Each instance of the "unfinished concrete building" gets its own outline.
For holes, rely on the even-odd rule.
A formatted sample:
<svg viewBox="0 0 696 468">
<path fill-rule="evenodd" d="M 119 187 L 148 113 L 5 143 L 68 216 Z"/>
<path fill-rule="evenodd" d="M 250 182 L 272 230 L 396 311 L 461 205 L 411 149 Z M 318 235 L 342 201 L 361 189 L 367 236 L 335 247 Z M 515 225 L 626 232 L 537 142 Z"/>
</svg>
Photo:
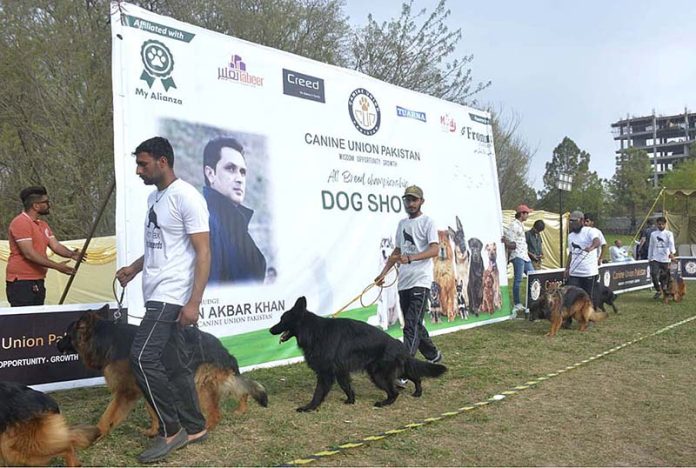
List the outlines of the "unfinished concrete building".
<svg viewBox="0 0 696 468">
<path fill-rule="evenodd" d="M 650 157 L 653 173 L 653 183 L 657 188 L 663 175 L 671 170 L 682 161 L 689 157 L 689 148 L 696 140 L 696 113 L 690 112 L 685 108 L 684 113 L 680 114 L 665 116 L 655 114 L 639 117 L 630 117 L 611 124 L 614 139 L 619 142 L 620 148 L 616 150 L 618 166 L 621 162 L 620 153 L 629 148 L 636 148 L 646 151 Z"/>
</svg>

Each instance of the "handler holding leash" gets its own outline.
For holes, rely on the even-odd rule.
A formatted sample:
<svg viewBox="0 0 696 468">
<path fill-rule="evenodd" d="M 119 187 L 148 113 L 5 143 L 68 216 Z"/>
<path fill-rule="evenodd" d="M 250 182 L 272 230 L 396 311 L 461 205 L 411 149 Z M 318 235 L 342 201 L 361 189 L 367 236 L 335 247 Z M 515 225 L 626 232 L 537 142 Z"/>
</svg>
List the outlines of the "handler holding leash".
<svg viewBox="0 0 696 468">
<path fill-rule="evenodd" d="M 442 359 L 442 353 L 433 343 L 423 323 L 424 315 L 428 308 L 428 300 L 433 279 L 433 257 L 437 256 L 439 251 L 438 235 L 433 220 L 421 212 L 421 207 L 424 202 L 423 192 L 420 187 L 414 185 L 406 188 L 403 197 L 404 204 L 408 217 L 399 222 L 395 238 L 395 248 L 389 257 L 382 271 L 374 282 L 381 287 L 387 273 L 395 263 L 401 264 L 398 279 L 398 287 L 400 304 L 404 317 L 403 340 L 409 352 L 413 357 L 418 350 L 430 363 L 439 363 Z M 405 381 L 400 381 L 401 386 L 405 385 Z"/>
<path fill-rule="evenodd" d="M 602 244 L 597 229 L 584 225 L 584 214 L 579 211 L 573 211 L 570 215 L 570 220 L 568 240 L 568 247 L 569 251 L 564 276 L 567 280 L 567 285 L 581 287 L 593 299 L 593 290 L 597 281 L 599 261 L 598 254 Z M 564 323 L 564 327 L 570 327 L 573 318 L 568 318 Z"/>
<path fill-rule="evenodd" d="M 141 143 L 135 150 L 137 173 L 146 185 L 155 185 L 158 189 L 150 194 L 147 201 L 149 209 L 145 222 L 145 242 L 144 255 L 128 266 L 117 270 L 117 278 L 124 288 L 138 273 L 143 272 L 142 287 L 146 311 L 131 347 L 131 366 L 142 392 L 156 413 L 159 420 L 159 435 L 150 447 L 139 455 L 138 462 L 151 463 L 163 459 L 171 452 L 189 443 L 202 441 L 206 439 L 205 419 L 200 410 L 192 371 L 187 365 L 190 361 L 181 328 L 197 323 L 198 311 L 209 274 L 210 262 L 208 211 L 204 197 L 191 185 L 176 178 L 173 170 L 174 154 L 169 141 L 161 137 L 155 137 Z M 177 354 L 179 367 L 166 370 L 161 359 L 164 352 Z"/>
</svg>

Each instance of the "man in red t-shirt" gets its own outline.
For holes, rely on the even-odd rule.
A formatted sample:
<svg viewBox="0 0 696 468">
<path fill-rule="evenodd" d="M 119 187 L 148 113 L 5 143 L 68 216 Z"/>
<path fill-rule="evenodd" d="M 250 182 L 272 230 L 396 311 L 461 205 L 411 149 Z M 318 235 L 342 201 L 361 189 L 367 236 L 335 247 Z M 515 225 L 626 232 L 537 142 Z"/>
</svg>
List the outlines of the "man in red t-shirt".
<svg viewBox="0 0 696 468">
<path fill-rule="evenodd" d="M 68 261 L 62 262 L 55 262 L 47 258 L 46 251 L 47 247 L 59 256 L 77 261 L 80 255 L 79 249 L 70 250 L 58 242 L 47 223 L 38 217 L 50 214 L 50 204 L 46 189 L 41 186 L 32 186 L 21 191 L 20 198 L 24 206 L 24 211 L 14 218 L 9 225 L 8 235 L 10 251 L 6 272 L 6 292 L 8 301 L 12 307 L 36 305 L 43 305 L 46 293 L 44 283 L 45 276 L 48 268 L 52 268 L 71 276 L 74 272 L 74 268 L 68 265 Z"/>
</svg>

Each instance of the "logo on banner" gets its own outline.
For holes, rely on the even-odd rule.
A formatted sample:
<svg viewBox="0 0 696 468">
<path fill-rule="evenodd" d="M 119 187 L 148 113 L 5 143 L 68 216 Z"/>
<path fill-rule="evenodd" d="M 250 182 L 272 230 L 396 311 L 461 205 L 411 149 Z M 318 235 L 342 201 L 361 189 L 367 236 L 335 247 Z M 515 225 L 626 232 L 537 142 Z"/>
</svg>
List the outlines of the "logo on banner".
<svg viewBox="0 0 696 468">
<path fill-rule="evenodd" d="M 484 143 L 486 144 L 491 142 L 491 136 L 486 133 L 476 132 L 473 128 L 468 126 L 462 127 L 460 132 L 462 136 L 466 137 L 467 139 L 476 141 L 480 143 Z"/>
<path fill-rule="evenodd" d="M 397 116 L 402 117 L 414 119 L 424 122 L 426 122 L 426 114 L 420 111 L 416 111 L 400 107 L 401 106 L 396 106 Z"/>
<path fill-rule="evenodd" d="M 490 125 L 490 121 L 488 118 L 471 113 L 469 113 L 470 118 L 472 121 L 486 125 Z"/>
<path fill-rule="evenodd" d="M 361 133 L 368 136 L 374 135 L 379 130 L 381 122 L 381 112 L 378 103 L 372 94 L 364 88 L 357 88 L 350 95 L 348 103 L 349 114 L 352 122 L 356 129 Z"/>
<path fill-rule="evenodd" d="M 251 74 L 247 72 L 247 66 L 240 55 L 233 54 L 227 66 L 218 68 L 218 80 L 233 81 L 247 86 L 256 87 L 262 87 L 264 78 L 261 76 Z"/>
<path fill-rule="evenodd" d="M 324 80 L 313 76 L 304 74 L 290 70 L 283 69 L 283 92 L 284 94 L 318 102 L 325 103 L 325 95 Z"/>
<path fill-rule="evenodd" d="M 452 133 L 456 131 L 457 125 L 455 119 L 447 114 L 443 114 L 445 115 L 440 116 L 440 123 L 442 131 L 444 131 Z"/>
<path fill-rule="evenodd" d="M 696 274 L 696 262 L 692 261 L 687 261 L 684 266 L 684 268 L 687 274 L 692 275 Z"/>
<path fill-rule="evenodd" d="M 608 287 L 610 286 L 611 278 L 611 274 L 609 271 L 605 271 L 603 277 L 603 282 L 604 286 Z"/>
<path fill-rule="evenodd" d="M 530 288 L 531 295 L 531 299 L 534 301 L 538 300 L 540 296 L 541 292 L 541 284 L 539 280 L 535 279 L 532 284 Z"/>
<path fill-rule="evenodd" d="M 174 68 L 174 60 L 171 52 L 166 45 L 161 42 L 154 40 L 148 40 L 143 43 L 141 47 L 141 57 L 144 67 L 140 79 L 146 82 L 151 89 L 157 79 L 160 79 L 166 92 L 171 88 L 176 88 L 176 84 L 171 76 Z"/>
</svg>

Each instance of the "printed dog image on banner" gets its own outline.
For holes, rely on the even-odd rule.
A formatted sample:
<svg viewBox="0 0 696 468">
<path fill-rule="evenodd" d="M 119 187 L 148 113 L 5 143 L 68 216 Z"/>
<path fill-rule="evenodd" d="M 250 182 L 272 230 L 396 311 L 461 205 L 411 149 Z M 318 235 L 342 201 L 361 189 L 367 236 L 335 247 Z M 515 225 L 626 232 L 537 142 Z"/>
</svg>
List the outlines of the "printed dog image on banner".
<svg viewBox="0 0 696 468">
<path fill-rule="evenodd" d="M 0 461 L 5 466 L 29 465 L 34 466 L 48 466 L 53 458 L 60 457 L 64 459 L 66 466 L 80 466 L 76 453 L 76 449 L 86 449 L 101 435 L 99 429 L 95 426 L 81 425 L 69 426 L 61 413 L 57 404 L 50 396 L 21 384 L 8 382 L 0 382 Z"/>
<path fill-rule="evenodd" d="M 483 280 L 483 299 L 480 311 L 492 314 L 502 306 L 502 300 L 499 283 L 499 273 L 497 265 L 497 247 L 495 243 L 490 243 L 485 246 L 488 261 L 488 265 L 484 271 Z"/>
<path fill-rule="evenodd" d="M 468 289 L 470 261 L 470 254 L 467 245 L 464 230 L 460 218 L 456 215 L 456 225 L 457 229 L 455 230 L 450 227 L 448 229 L 454 245 L 455 270 L 457 281 L 457 300 L 460 316 L 464 319 L 468 319 L 468 308 L 469 304 Z"/>
<path fill-rule="evenodd" d="M 449 233 L 446 229 L 438 231 L 439 245 L 439 252 L 438 256 L 434 258 L 434 281 L 438 284 L 440 293 L 439 298 L 441 309 L 441 314 L 448 317 L 448 321 L 453 321 L 458 312 L 456 285 L 454 266 L 453 250 L 450 242 Z"/>
<path fill-rule="evenodd" d="M 404 321 L 399 301 L 398 290 L 396 282 L 396 276 L 393 272 L 387 279 L 377 302 L 377 321 L 376 325 L 385 330 L 397 322 L 403 327 Z M 380 242 L 378 272 L 383 269 L 390 255 L 394 249 L 394 244 L 391 237 L 383 237 Z M 367 323 L 375 324 L 374 319 L 370 318 Z"/>
<path fill-rule="evenodd" d="M 481 252 L 484 244 L 477 238 L 470 238 L 468 242 L 470 253 L 469 282 L 468 285 L 468 295 L 470 303 L 469 310 L 478 316 L 481 309 L 483 298 L 483 284 L 484 264 Z"/>
</svg>

